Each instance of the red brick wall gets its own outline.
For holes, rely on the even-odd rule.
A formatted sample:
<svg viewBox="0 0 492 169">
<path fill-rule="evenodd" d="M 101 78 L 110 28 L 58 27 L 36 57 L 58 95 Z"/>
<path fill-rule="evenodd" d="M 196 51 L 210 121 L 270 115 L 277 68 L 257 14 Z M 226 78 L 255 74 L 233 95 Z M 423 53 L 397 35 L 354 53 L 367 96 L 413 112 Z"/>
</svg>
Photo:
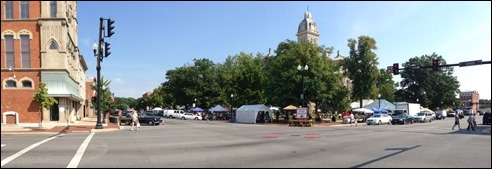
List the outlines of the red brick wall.
<svg viewBox="0 0 492 169">
<path fill-rule="evenodd" d="M 40 121 L 40 111 L 37 103 L 33 99 L 33 95 L 38 89 L 40 81 L 40 73 L 39 68 L 41 67 L 40 48 L 40 33 L 37 19 L 41 16 L 41 10 L 40 1 L 29 1 L 29 13 L 30 19 L 20 20 L 20 1 L 14 1 L 13 18 L 12 20 L 4 20 L 4 3 L 2 0 L 1 25 L 1 32 L 7 30 L 11 30 L 17 33 L 21 30 L 26 29 L 32 33 L 32 38 L 30 42 L 31 68 L 27 69 L 21 69 L 20 39 L 14 39 L 15 75 L 18 81 L 16 85 L 20 86 L 23 84 L 19 80 L 25 77 L 28 77 L 32 80 L 34 89 L 24 89 L 20 88 L 16 89 L 4 89 L 3 83 L 4 79 L 11 77 L 13 73 L 6 68 L 4 47 L 5 47 L 4 41 L 1 42 L 1 69 L 2 67 L 1 78 L 2 82 L 1 99 L 2 104 L 1 111 L 3 113 L 7 111 L 14 111 L 19 113 L 19 123 L 36 123 Z"/>
</svg>

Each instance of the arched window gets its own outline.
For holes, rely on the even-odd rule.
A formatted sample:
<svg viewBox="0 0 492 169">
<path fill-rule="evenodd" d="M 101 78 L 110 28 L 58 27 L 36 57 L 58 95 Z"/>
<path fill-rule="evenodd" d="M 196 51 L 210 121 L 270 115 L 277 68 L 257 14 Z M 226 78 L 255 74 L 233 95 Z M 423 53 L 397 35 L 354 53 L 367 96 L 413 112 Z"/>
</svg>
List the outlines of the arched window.
<svg viewBox="0 0 492 169">
<path fill-rule="evenodd" d="M 21 66 L 23 68 L 29 68 L 31 67 L 31 63 L 30 46 L 30 36 L 28 35 L 20 35 L 21 43 L 21 61 L 22 59 Z"/>
<path fill-rule="evenodd" d="M 49 47 L 50 50 L 58 50 L 58 45 L 56 41 L 52 40 Z"/>
<path fill-rule="evenodd" d="M 33 88 L 32 82 L 28 80 L 23 80 L 22 83 L 22 87 L 25 88 Z"/>
<path fill-rule="evenodd" d="M 17 85 L 15 80 L 7 80 L 5 84 L 5 88 L 17 88 Z"/>
</svg>

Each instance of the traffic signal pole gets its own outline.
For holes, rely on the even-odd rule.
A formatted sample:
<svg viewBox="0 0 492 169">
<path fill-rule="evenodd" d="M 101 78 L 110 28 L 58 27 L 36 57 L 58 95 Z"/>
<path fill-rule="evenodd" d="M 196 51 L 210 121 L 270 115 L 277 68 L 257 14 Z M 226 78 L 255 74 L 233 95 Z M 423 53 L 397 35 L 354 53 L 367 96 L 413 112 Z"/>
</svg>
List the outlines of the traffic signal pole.
<svg viewBox="0 0 492 169">
<path fill-rule="evenodd" d="M 110 50 L 110 43 L 104 41 L 104 37 L 111 37 L 114 33 L 113 29 L 116 27 L 114 25 L 115 21 L 110 19 L 105 19 L 102 17 L 100 17 L 99 33 L 97 51 L 97 64 L 96 68 L 97 72 L 97 106 L 96 105 L 97 111 L 97 120 L 96 124 L 95 129 L 103 129 L 103 127 L 101 123 L 101 99 L 102 95 L 101 90 L 101 78 L 100 80 L 101 63 L 104 57 L 107 57 L 112 53 L 108 50 Z M 104 28 L 103 24 L 104 20 L 107 20 L 107 35 L 104 35 L 105 28 Z M 103 57 L 102 43 L 104 42 L 104 55 Z"/>
<path fill-rule="evenodd" d="M 103 29 L 104 31 L 103 24 L 103 19 L 101 16 L 100 21 L 98 42 L 97 53 L 97 64 L 96 68 L 97 72 L 97 120 L 96 124 L 95 129 L 103 129 L 103 127 L 101 123 L 101 95 L 102 97 L 101 90 L 101 81 L 100 77 L 101 65 L 102 55 L 102 51 L 101 47 L 103 39 L 102 34 Z"/>
<path fill-rule="evenodd" d="M 433 65 L 429 66 L 414 66 L 407 68 L 398 68 L 398 63 L 393 64 L 393 73 L 394 75 L 398 75 L 400 70 L 411 69 L 416 69 L 429 68 L 433 68 L 434 71 L 437 71 L 439 67 L 449 67 L 458 66 L 460 67 L 473 66 L 485 64 L 491 64 L 491 61 L 487 61 L 477 60 L 461 62 L 454 64 L 446 64 L 442 65 L 438 64 L 439 62 L 435 60 L 433 60 Z M 437 69 L 434 68 L 437 67 Z"/>
</svg>

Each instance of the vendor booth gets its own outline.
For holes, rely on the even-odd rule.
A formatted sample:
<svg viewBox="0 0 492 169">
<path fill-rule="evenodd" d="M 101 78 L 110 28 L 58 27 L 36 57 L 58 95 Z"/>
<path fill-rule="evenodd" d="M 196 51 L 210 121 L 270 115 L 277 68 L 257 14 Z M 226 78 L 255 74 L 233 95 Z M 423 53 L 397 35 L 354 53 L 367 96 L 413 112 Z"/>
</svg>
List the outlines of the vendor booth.
<svg viewBox="0 0 492 169">
<path fill-rule="evenodd" d="M 272 110 L 268 107 L 262 104 L 258 104 L 256 105 L 244 105 L 237 109 L 236 112 L 236 122 L 239 123 L 256 123 L 258 119 L 259 120 L 263 121 L 267 121 L 271 122 L 273 115 L 273 114 Z"/>
</svg>

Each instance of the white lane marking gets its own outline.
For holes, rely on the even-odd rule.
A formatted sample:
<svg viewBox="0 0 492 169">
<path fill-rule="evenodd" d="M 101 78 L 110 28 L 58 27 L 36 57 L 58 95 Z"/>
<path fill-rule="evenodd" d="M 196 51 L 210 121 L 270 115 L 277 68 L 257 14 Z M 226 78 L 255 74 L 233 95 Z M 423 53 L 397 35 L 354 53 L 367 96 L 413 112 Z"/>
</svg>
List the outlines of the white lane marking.
<svg viewBox="0 0 492 169">
<path fill-rule="evenodd" d="M 96 133 L 91 133 L 84 141 L 81 145 L 77 151 L 75 155 L 70 162 L 67 167 L 68 168 L 77 168 L 78 165 L 88 145 L 90 141 L 94 135 Z"/>
<path fill-rule="evenodd" d="M 8 157 L 1 161 L 1 166 L 3 166 L 7 164 L 13 160 L 27 152 L 44 143 L 58 137 L 65 135 L 66 134 L 59 134 L 57 135 L 56 135 L 41 141 L 34 144 Z"/>
</svg>

